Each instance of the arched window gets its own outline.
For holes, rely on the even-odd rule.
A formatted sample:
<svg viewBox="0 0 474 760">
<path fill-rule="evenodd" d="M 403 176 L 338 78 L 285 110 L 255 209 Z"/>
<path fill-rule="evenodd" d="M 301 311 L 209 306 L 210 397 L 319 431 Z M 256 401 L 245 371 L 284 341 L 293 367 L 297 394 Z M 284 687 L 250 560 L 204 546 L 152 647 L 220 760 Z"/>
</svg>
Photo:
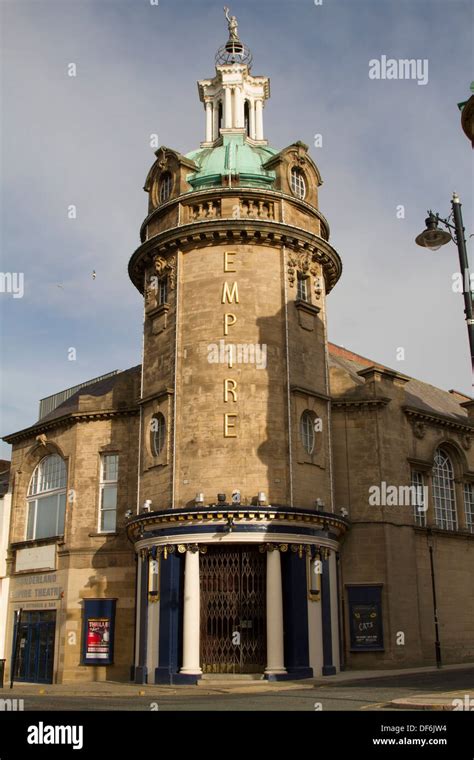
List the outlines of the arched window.
<svg viewBox="0 0 474 760">
<path fill-rule="evenodd" d="M 222 128 L 223 124 L 223 106 L 222 101 L 219 101 L 218 112 L 218 133 L 217 137 L 219 137 L 220 133 L 220 129 Z"/>
<path fill-rule="evenodd" d="M 299 198 L 303 200 L 306 194 L 306 184 L 304 176 L 302 171 L 299 168 L 295 167 L 291 169 L 291 189 L 294 195 Z"/>
<path fill-rule="evenodd" d="M 249 104 L 248 100 L 246 100 L 244 106 L 244 121 L 246 133 L 247 137 L 250 137 L 250 115 Z"/>
<path fill-rule="evenodd" d="M 36 467 L 30 482 L 27 499 L 28 505 L 27 531 L 26 540 L 58 536 L 64 534 L 64 527 L 66 500 L 67 469 L 64 461 L 57 453 L 43 458 Z"/>
<path fill-rule="evenodd" d="M 172 176 L 170 172 L 165 172 L 160 176 L 159 187 L 159 199 L 160 203 L 166 202 L 169 198 L 171 193 L 172 185 Z"/>
<path fill-rule="evenodd" d="M 451 460 L 447 453 L 441 447 L 435 452 L 433 472 L 433 494 L 435 514 L 435 522 L 438 527 L 448 530 L 457 530 L 457 519 L 454 484 L 454 472 Z"/>
<path fill-rule="evenodd" d="M 153 457 L 158 457 L 161 453 L 165 444 L 166 426 L 166 422 L 163 413 L 158 413 L 153 416 L 151 423 L 151 449 Z"/>
<path fill-rule="evenodd" d="M 314 422 L 315 418 L 312 412 L 306 410 L 302 415 L 300 421 L 300 430 L 301 440 L 305 451 L 309 454 L 313 453 L 315 442 L 315 427 Z"/>
</svg>

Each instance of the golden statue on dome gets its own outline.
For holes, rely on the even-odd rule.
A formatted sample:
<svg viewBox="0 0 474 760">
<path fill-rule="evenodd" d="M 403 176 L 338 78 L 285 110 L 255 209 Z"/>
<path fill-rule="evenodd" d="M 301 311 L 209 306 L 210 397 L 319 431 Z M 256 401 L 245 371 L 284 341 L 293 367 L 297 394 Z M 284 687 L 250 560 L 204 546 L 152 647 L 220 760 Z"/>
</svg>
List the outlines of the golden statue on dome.
<svg viewBox="0 0 474 760">
<path fill-rule="evenodd" d="M 230 16 L 230 10 L 228 6 L 224 6 L 224 11 L 228 22 L 229 36 L 229 41 L 234 42 L 240 42 L 238 34 L 238 22 L 236 16 Z"/>
</svg>

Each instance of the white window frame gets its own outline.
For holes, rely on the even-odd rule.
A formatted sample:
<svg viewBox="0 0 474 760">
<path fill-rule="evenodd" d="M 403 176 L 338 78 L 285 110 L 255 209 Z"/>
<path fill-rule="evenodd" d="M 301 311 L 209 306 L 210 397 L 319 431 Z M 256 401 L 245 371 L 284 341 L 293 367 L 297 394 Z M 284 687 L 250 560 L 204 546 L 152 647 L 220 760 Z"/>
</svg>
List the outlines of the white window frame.
<svg viewBox="0 0 474 760">
<path fill-rule="evenodd" d="M 306 183 L 304 175 L 302 171 L 297 167 L 293 167 L 291 170 L 291 189 L 294 195 L 300 200 L 304 200 L 306 196 Z"/>
<path fill-rule="evenodd" d="M 434 461 L 432 483 L 435 525 L 440 529 L 455 531 L 458 527 L 454 474 L 454 469 L 451 458 L 444 449 L 440 448 L 436 450 Z"/>
<path fill-rule="evenodd" d="M 300 421 L 300 437 L 305 453 L 310 457 L 314 452 L 316 437 L 314 427 L 314 417 L 310 410 L 306 410 L 301 414 Z M 308 436 L 308 423 L 310 426 L 311 436 Z M 304 442 L 307 441 L 308 445 Z"/>
<path fill-rule="evenodd" d="M 309 276 L 298 273 L 297 284 L 297 300 L 299 300 L 308 303 L 310 302 L 310 280 Z"/>
<path fill-rule="evenodd" d="M 117 510 L 118 488 L 119 457 L 118 453 L 110 452 L 100 454 L 100 472 L 99 495 L 98 526 L 98 532 L 102 534 L 109 534 L 117 532 Z M 103 493 L 109 486 L 115 486 L 116 494 L 115 509 L 103 509 Z M 107 480 L 104 478 L 105 466 L 105 461 L 107 457 L 114 457 L 117 459 L 116 472 L 116 478 Z M 105 512 L 115 512 L 115 526 L 113 530 L 106 530 L 102 528 L 102 517 Z"/>
<path fill-rule="evenodd" d="M 426 510 L 419 510 L 418 507 L 426 507 L 424 499 L 425 493 L 424 489 L 425 481 L 424 473 L 418 470 L 412 470 L 411 475 L 411 486 L 415 493 L 415 499 L 412 499 L 414 521 L 417 526 L 422 527 L 426 527 L 427 523 L 426 516 Z"/>
<path fill-rule="evenodd" d="M 474 533 L 474 484 L 466 481 L 463 485 L 463 493 L 465 514 L 466 528 L 469 532 Z"/>
<path fill-rule="evenodd" d="M 158 278 L 158 304 L 161 305 L 168 303 L 168 278 L 166 275 Z"/>
<path fill-rule="evenodd" d="M 35 468 L 31 477 L 27 493 L 27 509 L 25 531 L 25 541 L 43 540 L 56 537 L 64 534 L 67 502 L 67 482 L 68 474 L 67 465 L 63 458 L 58 454 L 49 454 L 42 458 Z M 43 498 L 50 498 L 56 496 L 56 529 L 54 533 L 48 536 L 37 537 L 38 502 Z M 54 488 L 44 488 L 43 469 L 48 459 L 50 463 L 53 458 L 60 462 L 59 467 L 61 471 L 60 481 L 62 481 L 60 485 Z M 62 531 L 59 530 L 60 500 L 61 496 L 64 496 L 64 523 Z M 30 522 L 30 511 L 34 511 L 32 530 L 32 536 L 27 535 Z"/>
<path fill-rule="evenodd" d="M 150 444 L 152 456 L 156 459 L 162 455 L 166 442 L 166 418 L 162 412 L 159 411 L 153 414 L 152 421 L 162 420 L 162 444 L 160 449 L 158 451 L 156 444 L 157 436 L 159 441 L 158 435 L 160 431 L 160 427 L 156 430 L 151 430 L 151 437 Z"/>
<path fill-rule="evenodd" d="M 171 194 L 173 181 L 171 173 L 169 171 L 165 171 L 160 177 L 159 182 L 159 201 L 161 204 L 166 202 L 170 197 Z"/>
</svg>

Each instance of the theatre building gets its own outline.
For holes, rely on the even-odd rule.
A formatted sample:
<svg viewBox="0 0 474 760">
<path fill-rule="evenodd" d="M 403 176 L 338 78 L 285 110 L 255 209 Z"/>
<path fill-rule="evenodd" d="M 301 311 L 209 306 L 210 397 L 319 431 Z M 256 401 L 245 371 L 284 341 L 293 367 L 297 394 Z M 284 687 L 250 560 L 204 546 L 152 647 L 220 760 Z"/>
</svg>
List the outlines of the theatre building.
<svg viewBox="0 0 474 760">
<path fill-rule="evenodd" d="M 269 78 L 253 74 L 250 52 L 239 38 L 235 17 L 229 18 L 229 41 L 217 52 L 214 76 L 197 83 L 205 120 L 205 140 L 187 155 L 163 145 L 145 181 L 149 209 L 129 265 L 130 278 L 144 303 L 143 365 L 101 377 L 41 401 L 39 422 L 4 439 L 12 444 L 12 512 L 8 553 L 9 611 L 6 631 L 8 664 L 17 679 L 38 682 L 118 679 L 146 683 L 194 683 L 213 674 L 245 674 L 268 679 L 292 679 L 331 675 L 345 669 L 384 668 L 434 664 L 436 651 L 432 583 L 437 591 L 438 649 L 445 663 L 474 660 L 474 524 L 473 401 L 462 394 L 437 389 L 327 342 L 326 302 L 342 273 L 341 258 L 329 241 L 329 224 L 319 209 L 320 172 L 300 140 L 281 150 L 268 145 L 263 116 L 270 89 Z"/>
</svg>

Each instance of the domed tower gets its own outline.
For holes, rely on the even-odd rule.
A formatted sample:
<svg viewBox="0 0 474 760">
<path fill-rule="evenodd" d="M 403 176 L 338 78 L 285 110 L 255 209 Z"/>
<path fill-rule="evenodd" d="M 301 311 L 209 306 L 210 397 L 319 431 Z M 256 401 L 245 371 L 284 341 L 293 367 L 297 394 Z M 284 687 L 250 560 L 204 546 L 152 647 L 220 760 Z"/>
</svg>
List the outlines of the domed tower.
<svg viewBox="0 0 474 760">
<path fill-rule="evenodd" d="M 162 146 L 144 184 L 149 196 L 149 211 L 141 229 L 141 244 L 130 259 L 129 274 L 145 301 L 138 512 L 127 529 L 138 553 L 136 682 L 193 682 L 204 673 L 260 672 L 269 678 L 292 678 L 335 672 L 339 663 L 337 568 L 338 541 L 348 525 L 333 513 L 326 323 L 326 297 L 342 273 L 340 258 L 329 242 L 329 226 L 318 208 L 319 171 L 303 143 L 297 142 L 280 151 L 267 144 L 262 113 L 270 92 L 269 78 L 252 74 L 250 52 L 238 36 L 237 21 L 226 8 L 230 39 L 216 55 L 215 77 L 198 82 L 199 96 L 205 111 L 205 139 L 198 149 L 184 155 Z"/>
</svg>

